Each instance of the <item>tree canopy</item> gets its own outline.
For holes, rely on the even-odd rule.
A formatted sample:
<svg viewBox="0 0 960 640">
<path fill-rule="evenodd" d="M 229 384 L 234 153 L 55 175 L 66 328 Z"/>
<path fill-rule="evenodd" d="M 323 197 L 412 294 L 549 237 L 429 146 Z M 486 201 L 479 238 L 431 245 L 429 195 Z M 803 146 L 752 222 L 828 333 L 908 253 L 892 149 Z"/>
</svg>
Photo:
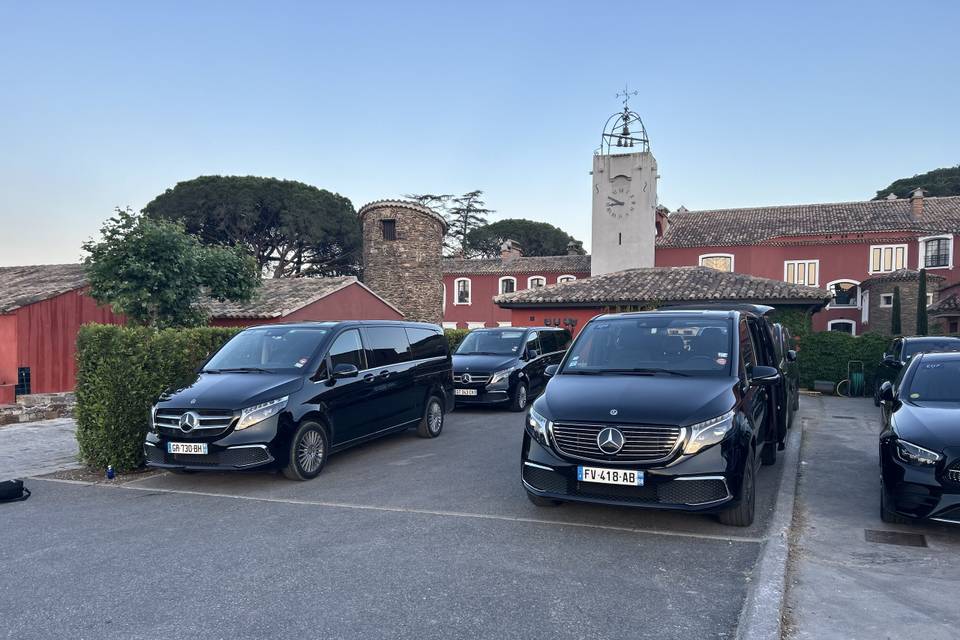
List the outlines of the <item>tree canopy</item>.
<svg viewBox="0 0 960 640">
<path fill-rule="evenodd" d="M 147 218 L 128 210 L 116 209 L 116 214 L 103 224 L 100 241 L 90 240 L 82 245 L 87 254 L 84 261 L 92 298 L 101 304 L 109 304 L 114 312 L 125 315 L 132 323 L 158 327 L 183 327 L 203 324 L 206 318 L 200 302 L 206 296 L 225 301 L 245 302 L 250 300 L 259 282 L 256 262 L 239 247 L 203 246 L 196 237 L 188 234 L 180 223 Z"/>
<path fill-rule="evenodd" d="M 547 256 L 564 255 L 568 253 L 568 246 L 570 242 L 581 244 L 564 231 L 548 223 L 522 219 L 504 219 L 472 230 L 467 237 L 468 250 L 475 255 L 486 257 L 495 257 L 500 255 L 500 246 L 507 239 L 515 240 L 520 244 L 523 254 L 527 256 Z M 582 254 L 582 245 L 579 250 Z"/>
<path fill-rule="evenodd" d="M 953 167 L 941 168 L 907 178 L 898 179 L 885 188 L 876 192 L 875 200 L 886 198 L 891 192 L 901 198 L 907 198 L 916 188 L 922 188 L 927 196 L 939 197 L 944 196 L 960 195 L 960 165 Z"/>
<path fill-rule="evenodd" d="M 338 194 L 296 181 L 250 176 L 202 176 L 179 184 L 149 202 L 142 212 L 152 219 L 179 221 L 205 244 L 241 247 L 253 255 L 261 272 L 277 277 L 319 275 L 356 275 L 361 264 L 361 232 L 359 219 L 350 200 Z"/>
</svg>

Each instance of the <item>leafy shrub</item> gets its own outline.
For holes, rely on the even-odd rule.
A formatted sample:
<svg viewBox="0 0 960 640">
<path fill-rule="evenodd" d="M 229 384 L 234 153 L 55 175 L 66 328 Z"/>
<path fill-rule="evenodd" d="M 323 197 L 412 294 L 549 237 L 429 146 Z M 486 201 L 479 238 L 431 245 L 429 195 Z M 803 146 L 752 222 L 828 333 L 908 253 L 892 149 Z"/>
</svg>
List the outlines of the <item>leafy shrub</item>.
<svg viewBox="0 0 960 640">
<path fill-rule="evenodd" d="M 190 382 L 196 368 L 223 344 L 240 330 L 235 328 L 156 329 L 92 324 L 83 326 L 79 332 L 77 348 L 78 373 L 76 391 L 76 435 L 82 460 L 91 467 L 102 468 L 112 464 L 118 470 L 132 469 L 144 465 L 143 444 L 148 427 L 150 406 L 165 388 Z"/>
<path fill-rule="evenodd" d="M 453 353 L 469 332 L 467 329 L 445 329 L 444 334 L 447 339 L 451 353 Z"/>
<path fill-rule="evenodd" d="M 833 331 L 825 331 L 807 334 L 800 342 L 798 361 L 802 386 L 812 388 L 814 380 L 828 380 L 835 383 L 847 378 L 848 361 L 857 360 L 864 362 L 865 389 L 869 391 L 874 388 L 877 367 L 891 338 L 877 334 L 868 333 L 855 337 L 845 333 Z"/>
</svg>

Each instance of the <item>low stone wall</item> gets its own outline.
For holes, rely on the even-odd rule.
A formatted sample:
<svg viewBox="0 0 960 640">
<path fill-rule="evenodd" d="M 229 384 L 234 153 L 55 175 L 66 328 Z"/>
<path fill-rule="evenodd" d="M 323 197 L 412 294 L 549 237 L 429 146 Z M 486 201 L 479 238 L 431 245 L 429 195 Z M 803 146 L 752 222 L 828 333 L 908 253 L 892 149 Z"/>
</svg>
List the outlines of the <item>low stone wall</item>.
<svg viewBox="0 0 960 640">
<path fill-rule="evenodd" d="M 67 417 L 71 417 L 76 403 L 75 396 L 72 392 L 66 393 L 37 394 L 18 396 L 14 405 L 0 405 L 0 425 Z"/>
</svg>

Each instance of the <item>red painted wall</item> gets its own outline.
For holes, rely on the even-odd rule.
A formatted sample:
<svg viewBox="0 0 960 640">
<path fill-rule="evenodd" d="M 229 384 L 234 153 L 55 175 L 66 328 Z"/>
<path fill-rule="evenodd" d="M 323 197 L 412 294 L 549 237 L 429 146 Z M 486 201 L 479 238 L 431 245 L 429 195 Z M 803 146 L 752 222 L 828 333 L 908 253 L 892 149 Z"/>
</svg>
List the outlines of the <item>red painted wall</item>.
<svg viewBox="0 0 960 640">
<path fill-rule="evenodd" d="M 403 315 L 369 291 L 357 284 L 352 284 L 325 297 L 282 318 L 266 319 L 248 319 L 214 318 L 208 323 L 212 326 L 247 326 L 285 322 L 306 321 L 369 320 L 402 320 Z"/>
<path fill-rule="evenodd" d="M 917 234 L 903 233 L 876 233 L 827 236 L 805 236 L 802 241 L 810 244 L 789 246 L 752 245 L 727 247 L 657 248 L 655 256 L 656 266 L 698 265 L 700 255 L 713 253 L 734 254 L 734 268 L 735 272 L 779 280 L 784 280 L 784 260 L 819 260 L 819 286 L 826 288 L 827 283 L 835 280 L 848 279 L 860 282 L 869 278 L 870 246 L 878 244 L 907 244 L 907 268 L 919 269 L 920 251 Z M 826 309 L 813 316 L 813 330 L 826 330 L 828 321 L 836 319 L 850 319 L 855 321 L 858 335 L 870 327 L 861 327 L 861 310 L 854 308 Z M 952 269 L 933 269 L 928 272 L 944 276 L 946 280 L 944 287 L 960 281 L 960 269 L 956 266 Z M 954 265 L 960 258 L 957 252 L 959 242 L 954 238 Z M 842 240 L 848 244 L 836 244 Z"/>
<path fill-rule="evenodd" d="M 520 274 L 513 273 L 503 274 L 444 275 L 443 280 L 445 286 L 444 315 L 444 322 L 456 322 L 459 328 L 466 328 L 468 322 L 483 322 L 485 326 L 495 327 L 500 322 L 513 322 L 510 310 L 501 308 L 493 303 L 493 298 L 499 294 L 499 281 L 501 277 L 510 276 L 516 278 L 516 291 L 527 289 L 528 277 L 541 276 L 545 278 L 548 285 L 557 283 L 557 279 L 563 275 L 572 275 L 579 279 L 589 277 L 590 273 L 575 272 L 573 273 L 544 273 L 534 274 L 530 273 Z M 469 277 L 472 283 L 471 305 L 454 305 L 455 295 L 454 281 L 462 277 Z M 528 326 L 524 323 L 516 326 Z"/>
<path fill-rule="evenodd" d="M 17 315 L 9 314 L 0 316 L 0 385 L 17 384 Z"/>
<path fill-rule="evenodd" d="M 93 299 L 83 294 L 83 290 L 75 290 L 13 311 L 17 323 L 16 340 L 17 348 L 16 363 L 13 368 L 13 382 L 16 382 L 16 367 L 27 366 L 31 368 L 31 393 L 43 393 L 69 391 L 75 387 L 76 369 L 75 353 L 77 334 L 81 325 L 88 323 L 123 324 L 123 318 L 113 313 L 108 307 L 99 307 Z M 0 363 L 0 371 L 8 368 Z"/>
<path fill-rule="evenodd" d="M 575 319 L 576 323 L 572 328 L 572 332 L 575 337 L 586 323 L 592 318 L 603 313 L 603 309 L 599 307 L 593 308 L 522 308 L 506 309 L 510 314 L 512 325 L 518 327 L 534 327 L 543 326 L 546 319 L 550 320 L 550 326 L 555 326 L 554 320 L 559 320 L 561 327 L 565 327 L 564 321 L 569 318 Z"/>
</svg>

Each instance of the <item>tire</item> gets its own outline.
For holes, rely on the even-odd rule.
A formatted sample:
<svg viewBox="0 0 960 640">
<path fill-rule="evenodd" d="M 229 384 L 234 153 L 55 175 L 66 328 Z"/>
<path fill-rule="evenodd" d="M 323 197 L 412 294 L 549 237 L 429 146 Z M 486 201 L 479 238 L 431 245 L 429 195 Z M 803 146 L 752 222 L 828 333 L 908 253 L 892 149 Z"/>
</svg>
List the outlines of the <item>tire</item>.
<svg viewBox="0 0 960 640">
<path fill-rule="evenodd" d="M 514 412 L 520 412 L 526 410 L 528 399 L 528 391 L 526 383 L 522 382 L 519 382 L 515 393 L 510 403 L 510 410 Z"/>
<path fill-rule="evenodd" d="M 305 421 L 298 428 L 291 439 L 289 454 L 289 462 L 282 470 L 283 475 L 289 479 L 301 481 L 315 478 L 322 470 L 327 460 L 329 449 L 328 437 L 323 426 L 315 422 Z"/>
<path fill-rule="evenodd" d="M 428 400 L 424 411 L 424 415 L 417 427 L 417 435 L 424 438 L 434 438 L 440 435 L 442 431 L 444 422 L 444 416 L 443 405 L 440 399 L 436 396 L 431 396 Z"/>
<path fill-rule="evenodd" d="M 755 477 L 754 464 L 752 454 L 746 463 L 745 474 L 741 491 L 741 500 L 737 506 L 718 513 L 718 519 L 721 524 L 730 526 L 747 527 L 753 523 L 756 503 Z"/>
<path fill-rule="evenodd" d="M 175 474 L 181 475 L 185 475 L 197 473 L 197 470 L 193 469 L 166 469 Z"/>
<path fill-rule="evenodd" d="M 893 524 L 911 524 L 912 520 L 898 514 L 893 510 L 888 508 L 887 493 L 881 481 L 881 488 L 880 513 L 881 519 L 884 523 Z"/>
<path fill-rule="evenodd" d="M 879 388 L 875 388 L 874 397 L 874 405 L 878 408 L 881 404 L 879 396 Z"/>
<path fill-rule="evenodd" d="M 789 413 L 787 426 L 788 430 L 792 429 L 797 411 L 796 407 L 791 406 L 790 412 Z"/>
<path fill-rule="evenodd" d="M 761 464 L 765 466 L 771 466 L 776 463 L 778 442 L 771 442 L 769 443 L 764 443 L 761 453 Z"/>
<path fill-rule="evenodd" d="M 527 491 L 526 494 L 529 501 L 534 505 L 538 507 L 555 507 L 563 503 L 558 500 L 538 496 Z"/>
</svg>

